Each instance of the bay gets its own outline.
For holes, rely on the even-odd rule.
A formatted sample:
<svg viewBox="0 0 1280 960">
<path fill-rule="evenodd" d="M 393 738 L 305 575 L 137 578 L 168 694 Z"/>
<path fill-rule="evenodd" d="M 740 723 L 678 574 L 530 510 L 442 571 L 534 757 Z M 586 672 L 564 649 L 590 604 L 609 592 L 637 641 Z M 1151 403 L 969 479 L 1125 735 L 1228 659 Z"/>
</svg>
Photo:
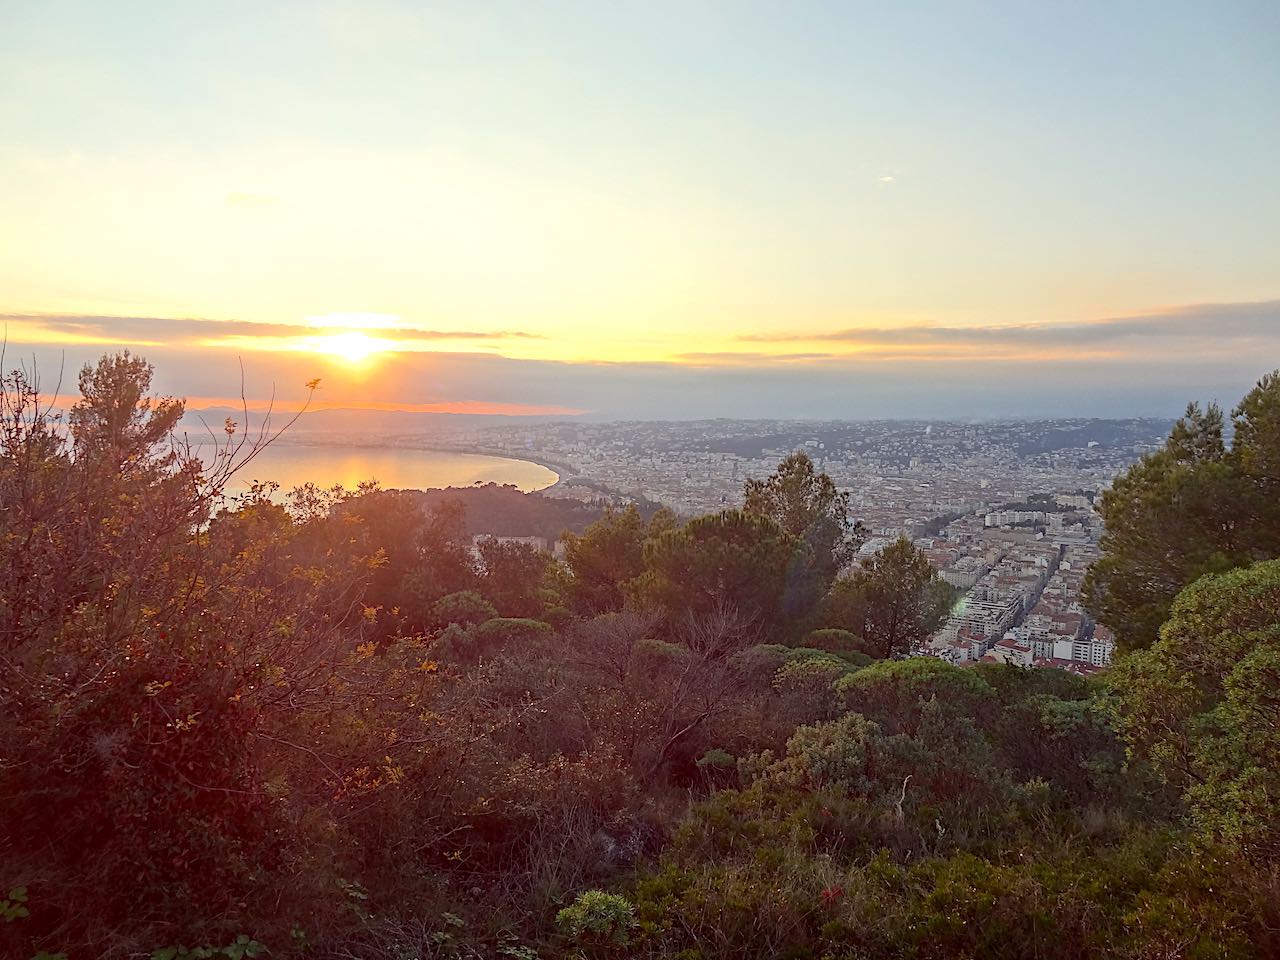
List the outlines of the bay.
<svg viewBox="0 0 1280 960">
<path fill-rule="evenodd" d="M 421 489 L 470 486 L 491 483 L 513 485 L 525 492 L 545 489 L 560 479 L 552 469 L 530 461 L 484 455 L 394 447 L 357 447 L 334 445 L 277 444 L 267 447 L 236 475 L 228 486 L 228 493 L 242 492 L 254 481 L 276 481 L 283 492 L 309 482 L 326 488 L 338 484 L 353 490 L 362 482 L 376 480 L 383 489 Z"/>
</svg>

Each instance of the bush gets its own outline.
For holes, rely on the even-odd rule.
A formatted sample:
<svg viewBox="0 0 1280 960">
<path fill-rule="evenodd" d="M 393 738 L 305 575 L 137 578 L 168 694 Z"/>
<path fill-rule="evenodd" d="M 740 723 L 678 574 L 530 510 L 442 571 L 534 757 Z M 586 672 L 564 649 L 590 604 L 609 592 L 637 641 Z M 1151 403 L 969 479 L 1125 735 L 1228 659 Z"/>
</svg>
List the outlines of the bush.
<svg viewBox="0 0 1280 960">
<path fill-rule="evenodd" d="M 572 905 L 559 911 L 556 917 L 557 927 L 566 935 L 587 946 L 612 946 L 625 947 L 630 941 L 630 933 L 636 922 L 634 908 L 625 897 L 596 890 L 580 894 Z"/>
<path fill-rule="evenodd" d="M 877 652 L 862 638 L 850 631 L 837 628 L 822 628 L 811 631 L 805 638 L 805 646 L 842 654 L 854 654 L 866 658 L 867 663 L 877 658 Z"/>
<path fill-rule="evenodd" d="M 492 618 L 480 624 L 477 630 L 477 638 L 486 652 L 495 652 L 513 644 L 524 644 L 549 639 L 553 634 L 553 628 L 548 624 L 538 620 L 523 618 Z"/>
<path fill-rule="evenodd" d="M 441 627 L 456 623 L 463 626 L 480 624 L 497 616 L 497 610 L 476 591 L 461 591 L 443 596 L 433 604 L 431 611 L 431 621 Z"/>
</svg>

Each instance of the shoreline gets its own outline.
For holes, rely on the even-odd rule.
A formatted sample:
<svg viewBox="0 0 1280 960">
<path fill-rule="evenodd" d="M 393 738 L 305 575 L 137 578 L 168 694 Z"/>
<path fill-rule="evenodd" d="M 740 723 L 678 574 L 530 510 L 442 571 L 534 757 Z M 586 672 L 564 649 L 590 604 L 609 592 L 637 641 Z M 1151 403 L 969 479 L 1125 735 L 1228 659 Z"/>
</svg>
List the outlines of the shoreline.
<svg viewBox="0 0 1280 960">
<path fill-rule="evenodd" d="M 530 463 L 534 464 L 550 471 L 555 478 L 550 484 L 525 492 L 540 493 L 549 490 L 578 475 L 577 471 L 567 465 L 533 455 L 512 453 L 501 449 L 439 443 L 421 446 L 396 443 L 361 441 L 344 441 L 321 440 L 317 442 L 295 439 L 281 446 L 318 448 L 337 447 L 352 449 L 383 450 L 400 450 L 433 453 L 459 454 Z M 468 487 L 426 487 L 405 489 L 465 489 Z"/>
<path fill-rule="evenodd" d="M 437 444 L 421 447 L 407 447 L 365 444 L 364 447 L 386 449 L 413 449 L 428 452 L 448 453 L 480 456 L 531 463 L 542 467 L 552 472 L 556 479 L 549 485 L 530 492 L 537 493 L 552 489 L 565 481 L 578 475 L 576 471 L 566 465 L 533 455 L 512 453 L 499 449 L 458 445 L 450 446 Z"/>
<path fill-rule="evenodd" d="M 551 471 L 556 477 L 556 481 L 541 490 L 549 489 L 577 476 L 578 472 L 570 466 L 535 455 L 523 453 L 518 454 L 495 448 L 485 448 L 459 445 L 453 446 L 434 445 L 414 448 L 434 452 L 466 454 L 527 462 L 535 464 Z"/>
</svg>

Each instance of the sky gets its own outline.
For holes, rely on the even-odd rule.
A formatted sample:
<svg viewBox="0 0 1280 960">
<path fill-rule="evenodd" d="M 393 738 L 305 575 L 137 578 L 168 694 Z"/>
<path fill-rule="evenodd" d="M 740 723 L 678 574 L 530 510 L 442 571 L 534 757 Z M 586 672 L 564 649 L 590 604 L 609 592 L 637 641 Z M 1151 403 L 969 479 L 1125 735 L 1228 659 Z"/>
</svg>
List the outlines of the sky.
<svg viewBox="0 0 1280 960">
<path fill-rule="evenodd" d="M 0 0 L 0 315 L 9 367 L 20 357 L 54 380 L 106 351 L 128 347 L 154 361 L 157 388 L 209 406 L 239 394 L 297 404 L 317 376 L 319 405 L 456 412 L 656 418 L 707 416 L 786 417 L 1172 415 L 1191 398 L 1232 402 L 1280 361 L 1280 11 L 1275 2 L 648 2 L 184 2 Z"/>
</svg>

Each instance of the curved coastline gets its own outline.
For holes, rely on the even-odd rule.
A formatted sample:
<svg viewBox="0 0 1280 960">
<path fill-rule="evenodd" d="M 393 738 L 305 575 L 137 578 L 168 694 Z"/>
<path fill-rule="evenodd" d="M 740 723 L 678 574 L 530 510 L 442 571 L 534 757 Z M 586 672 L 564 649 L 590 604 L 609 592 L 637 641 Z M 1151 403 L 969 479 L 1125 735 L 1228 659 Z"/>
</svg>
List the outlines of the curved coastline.
<svg viewBox="0 0 1280 960">
<path fill-rule="evenodd" d="M 570 465 L 523 452 L 517 453 L 503 449 L 464 444 L 451 444 L 439 442 L 430 442 L 422 446 L 371 441 L 355 442 L 312 441 L 305 439 L 292 439 L 288 446 L 321 447 L 335 446 L 349 448 L 391 450 L 409 449 L 418 451 L 476 455 L 532 463 L 549 470 L 558 477 L 554 482 L 538 490 L 551 489 L 560 483 L 578 476 L 580 471 Z"/>
<path fill-rule="evenodd" d="M 577 476 L 578 472 L 568 465 L 524 453 L 518 454 L 495 448 L 488 448 L 465 445 L 452 445 L 434 444 L 427 447 L 413 447 L 415 449 L 433 452 L 467 454 L 527 462 L 540 466 L 552 472 L 556 478 L 554 482 L 531 492 L 541 492 L 552 489 L 564 482 Z"/>
<path fill-rule="evenodd" d="M 503 461 L 510 465 L 506 471 L 525 469 L 514 466 L 519 463 L 539 467 L 539 476 L 512 481 L 501 478 L 501 471 L 478 469 L 474 471 L 479 477 L 468 482 L 463 482 L 460 475 L 449 479 L 439 478 L 434 483 L 426 477 L 413 477 L 402 472 L 399 477 L 385 477 L 391 482 L 386 489 L 465 489 L 475 483 L 512 484 L 529 493 L 546 491 L 576 474 L 571 468 L 533 456 L 512 454 L 498 449 L 436 443 L 422 445 L 401 443 L 353 442 L 309 442 L 296 440 L 280 447 L 303 451 L 313 451 L 310 456 L 325 456 L 324 451 L 333 451 L 334 457 L 342 450 L 349 456 L 359 451 L 368 451 L 371 456 L 411 457 L 436 454 L 461 458 L 472 457 L 494 462 Z M 486 473 L 500 475 L 495 478 L 486 478 Z M 283 485 L 289 486 L 291 482 L 286 480 Z M 470 471 L 461 471 L 462 477 Z"/>
</svg>

